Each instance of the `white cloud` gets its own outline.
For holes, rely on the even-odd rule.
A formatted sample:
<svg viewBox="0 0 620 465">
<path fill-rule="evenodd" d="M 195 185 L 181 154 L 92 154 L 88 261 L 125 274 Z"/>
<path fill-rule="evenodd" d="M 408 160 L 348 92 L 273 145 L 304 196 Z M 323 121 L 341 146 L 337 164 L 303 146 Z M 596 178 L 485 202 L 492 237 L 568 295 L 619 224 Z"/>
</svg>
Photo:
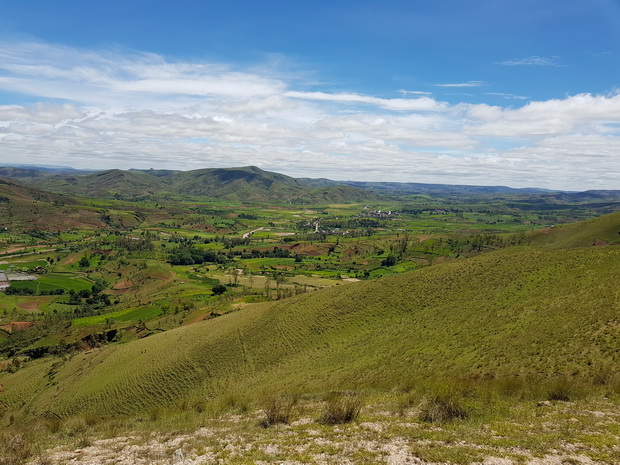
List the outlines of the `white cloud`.
<svg viewBox="0 0 620 465">
<path fill-rule="evenodd" d="M 469 88 L 485 86 L 486 85 L 484 81 L 466 81 L 468 82 L 457 83 L 453 83 L 435 84 L 436 87 L 442 87 L 463 88 Z"/>
<path fill-rule="evenodd" d="M 509 60 L 502 61 L 497 63 L 498 64 L 506 66 L 559 66 L 560 64 L 559 57 L 555 56 L 551 57 L 532 56 L 530 57 L 522 58 L 518 59 L 516 58 Z"/>
<path fill-rule="evenodd" d="M 568 189 L 618 188 L 620 161 L 620 94 L 602 95 L 581 94 L 553 100 L 530 102 L 520 107 L 440 102 L 424 92 L 396 90 L 397 98 L 386 98 L 352 92 L 333 93 L 307 83 L 312 81 L 278 72 L 273 65 L 244 70 L 223 64 L 170 60 L 157 55 L 123 51 L 90 51 L 36 44 L 4 44 L 0 49 L 0 91 L 19 92 L 40 103 L 0 106 L 0 162 L 54 163 L 82 168 L 162 168 L 185 169 L 252 164 L 291 175 L 346 179 L 548 187 Z M 479 87 L 487 85 L 481 81 L 437 85 L 443 87 Z M 513 94 L 493 93 L 512 100 L 521 98 Z"/>
<path fill-rule="evenodd" d="M 401 89 L 401 90 L 397 91 L 404 97 L 406 97 L 408 95 L 432 95 L 432 93 L 431 92 L 423 91 L 413 91 Z"/>
<path fill-rule="evenodd" d="M 476 123 L 465 127 L 466 133 L 501 137 L 529 137 L 554 136 L 569 133 L 575 131 L 600 131 L 602 127 L 612 131 L 620 121 L 620 94 L 609 96 L 596 96 L 589 94 L 580 94 L 562 99 L 557 99 L 531 102 L 520 108 L 516 109 L 496 107 L 481 105 L 472 106 L 468 113 Z"/>
<path fill-rule="evenodd" d="M 283 94 L 284 96 L 299 99 L 325 101 L 345 103 L 357 103 L 373 105 L 390 110 L 405 111 L 434 111 L 446 108 L 445 104 L 438 102 L 428 97 L 423 97 L 411 99 L 396 98 L 392 99 L 386 99 L 357 94 L 336 94 L 321 92 L 308 92 L 290 91 Z"/>
<path fill-rule="evenodd" d="M 485 95 L 490 95 L 495 96 L 502 97 L 509 100 L 526 100 L 529 98 L 525 96 L 521 96 L 513 94 L 500 92 L 486 92 Z"/>
<path fill-rule="evenodd" d="M 127 105 L 154 104 L 159 100 L 182 96 L 188 99 L 211 97 L 226 98 L 235 100 L 249 98 L 264 97 L 281 92 L 286 85 L 279 80 L 254 73 L 237 71 L 228 66 L 220 64 L 181 62 L 170 62 L 158 55 L 130 51 L 94 52 L 63 47 L 54 47 L 42 44 L 3 43 L 0 49 L 0 72 L 6 75 L 0 77 L 0 87 L 6 90 L 45 98 L 60 99 L 87 104 L 111 104 L 123 102 Z"/>
</svg>

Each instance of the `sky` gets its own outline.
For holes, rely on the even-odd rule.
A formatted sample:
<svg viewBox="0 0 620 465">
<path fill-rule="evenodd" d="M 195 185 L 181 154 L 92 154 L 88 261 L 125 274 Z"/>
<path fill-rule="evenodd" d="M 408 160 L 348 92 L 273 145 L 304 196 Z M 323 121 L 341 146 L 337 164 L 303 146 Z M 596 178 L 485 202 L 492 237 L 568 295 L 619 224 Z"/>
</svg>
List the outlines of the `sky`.
<svg viewBox="0 0 620 465">
<path fill-rule="evenodd" d="M 295 0 L 174 0 L 54 0 L 1 0 L 0 5 L 0 164 L 60 165 L 83 169 L 147 168 L 184 170 L 252 165 L 292 176 L 341 180 L 408 182 L 529 187 L 567 190 L 620 189 L 620 0 Z"/>
</svg>

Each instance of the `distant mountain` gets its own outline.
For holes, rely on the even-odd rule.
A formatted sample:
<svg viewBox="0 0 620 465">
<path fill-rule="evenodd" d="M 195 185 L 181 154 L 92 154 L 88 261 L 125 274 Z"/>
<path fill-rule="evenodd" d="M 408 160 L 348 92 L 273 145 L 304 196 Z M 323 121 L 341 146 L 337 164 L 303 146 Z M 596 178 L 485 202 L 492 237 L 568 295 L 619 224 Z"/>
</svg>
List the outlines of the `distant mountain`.
<svg viewBox="0 0 620 465">
<path fill-rule="evenodd" d="M 137 171 L 127 171 L 114 169 L 85 175 L 57 176 L 50 178 L 45 178 L 39 185 L 43 188 L 57 192 L 105 197 L 118 195 L 143 196 L 153 197 L 157 194 L 167 192 L 170 188 L 157 177 Z"/>
<path fill-rule="evenodd" d="M 289 199 L 303 194 L 304 189 L 298 185 L 294 178 L 281 174 L 265 171 L 253 166 L 248 167 L 204 169 L 173 173 L 167 180 L 168 184 L 173 187 L 174 191 L 182 194 L 234 199 L 239 200 L 268 200 Z"/>
<path fill-rule="evenodd" d="M 126 171 L 117 169 L 88 174 L 50 175 L 34 170 L 27 171 L 5 168 L 7 175 L 25 181 L 32 185 L 55 192 L 107 197 L 116 197 L 136 199 L 143 198 L 153 198 L 175 194 L 190 196 L 202 196 L 240 201 L 307 203 L 328 202 L 345 203 L 377 200 L 378 196 L 372 192 L 333 182 L 323 187 L 300 182 L 296 179 L 282 174 L 266 171 L 253 166 L 234 168 L 217 168 L 186 171 L 162 170 L 132 170 Z"/>
<path fill-rule="evenodd" d="M 294 203 L 313 203 L 334 202 L 338 203 L 359 202 L 377 200 L 378 196 L 371 192 L 338 183 L 333 183 L 320 188 L 292 177 L 277 173 L 266 171 L 254 166 L 249 167 L 204 169 L 185 172 L 177 172 L 170 175 L 168 182 L 175 192 L 190 195 L 202 195 L 212 197 L 243 201 L 286 201 Z"/>
<path fill-rule="evenodd" d="M 79 170 L 71 167 L 54 165 L 42 165 L 20 164 L 8 164 L 0 168 L 0 176 L 10 176 L 4 172 L 11 172 L 12 170 L 14 176 L 11 177 L 23 175 L 27 177 L 31 175 L 32 172 L 38 172 L 40 177 L 42 173 L 65 174 L 71 173 L 72 174 L 78 173 L 85 174 L 94 172 L 94 170 Z"/>
<path fill-rule="evenodd" d="M 254 166 L 230 168 L 211 168 L 188 171 L 168 170 L 120 170 L 116 169 L 99 172 L 71 171 L 64 172 L 34 167 L 25 168 L 11 167 L 0 168 L 0 174 L 40 188 L 63 193 L 136 199 L 175 195 L 212 197 L 240 201 L 310 203 L 332 202 L 336 203 L 371 202 L 382 198 L 421 195 L 444 198 L 453 197 L 469 197 L 475 202 L 485 202 L 492 198 L 513 199 L 516 207 L 526 209 L 553 209 L 565 204 L 595 204 L 601 207 L 617 208 L 620 197 L 620 190 L 591 190 L 584 192 L 568 192 L 534 188 L 512 188 L 504 186 L 487 186 L 386 182 L 336 181 L 327 179 L 298 178 L 263 170 Z"/>
<path fill-rule="evenodd" d="M 512 188 L 504 186 L 487 186 L 465 185 L 434 184 L 418 183 L 384 182 L 371 182 L 343 181 L 342 183 L 360 188 L 368 189 L 372 189 L 378 192 L 393 194 L 404 195 L 422 194 L 431 195 L 469 195 L 492 194 L 516 194 L 544 193 L 555 192 L 550 190 L 537 188 Z"/>
</svg>

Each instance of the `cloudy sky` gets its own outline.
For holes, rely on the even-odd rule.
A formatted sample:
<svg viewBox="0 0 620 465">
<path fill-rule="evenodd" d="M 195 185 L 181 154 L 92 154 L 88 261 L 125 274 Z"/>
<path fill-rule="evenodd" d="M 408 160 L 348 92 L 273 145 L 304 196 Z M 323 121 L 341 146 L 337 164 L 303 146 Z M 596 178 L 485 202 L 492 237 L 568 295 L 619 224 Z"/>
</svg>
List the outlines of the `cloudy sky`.
<svg viewBox="0 0 620 465">
<path fill-rule="evenodd" d="M 164 168 L 181 170 L 252 165 L 293 176 L 325 177 L 337 180 L 389 181 L 541 187 L 567 190 L 620 189 L 620 2 L 616 0 L 315 0 L 311 1 L 233 0 L 109 0 L 99 2 L 80 0 L 1 0 L 0 5 L 0 164 L 40 164 L 92 168 Z"/>
</svg>

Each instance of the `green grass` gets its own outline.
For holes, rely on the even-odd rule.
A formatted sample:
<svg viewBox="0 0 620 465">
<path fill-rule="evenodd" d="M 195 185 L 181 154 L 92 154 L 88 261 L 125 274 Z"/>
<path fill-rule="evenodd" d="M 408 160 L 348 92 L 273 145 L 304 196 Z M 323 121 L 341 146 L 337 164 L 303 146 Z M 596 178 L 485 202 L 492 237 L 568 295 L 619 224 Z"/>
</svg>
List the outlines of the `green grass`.
<svg viewBox="0 0 620 465">
<path fill-rule="evenodd" d="M 136 323 L 141 320 L 144 321 L 148 321 L 155 318 L 161 314 L 161 309 L 156 307 L 150 308 L 141 307 L 139 308 L 130 308 L 95 316 L 80 318 L 72 320 L 72 324 L 76 327 L 101 325 L 107 322 L 105 321 L 112 321 L 116 323 Z"/>
<path fill-rule="evenodd" d="M 383 279 L 336 287 L 274 303 L 256 304 L 218 318 L 152 336 L 148 338 L 99 351 L 89 366 L 70 360 L 55 375 L 60 391 L 53 395 L 44 388 L 30 400 L 31 412 L 50 409 L 62 416 L 84 411 L 100 414 L 137 413 L 181 399 L 217 397 L 233 386 L 242 396 L 274 390 L 316 392 L 376 386 L 388 389 L 429 375 L 434 378 L 550 376 L 583 377 L 618 363 L 617 341 L 617 278 L 620 274 L 620 250 L 612 247 L 549 251 L 526 248 L 507 249 L 466 260 L 430 267 Z M 129 311 L 120 315 L 107 314 L 103 318 L 135 320 L 140 312 Z M 10 375 L 1 378 L 7 392 L 17 388 Z"/>
<path fill-rule="evenodd" d="M 561 226 L 557 226 L 539 231 L 535 231 L 527 236 L 527 242 L 533 245 L 543 246 L 549 248 L 563 248 L 586 247 L 594 245 L 599 241 L 599 243 L 605 243 L 616 244 L 620 243 L 620 212 L 616 212 L 611 214 L 585 221 Z"/>
<path fill-rule="evenodd" d="M 39 279 L 32 281 L 12 281 L 11 285 L 17 288 L 27 288 L 36 291 L 47 291 L 57 289 L 59 288 L 68 291 L 72 289 L 77 292 L 81 290 L 91 290 L 93 283 L 85 279 L 70 274 L 58 273 L 50 273 L 40 277 Z"/>
</svg>

